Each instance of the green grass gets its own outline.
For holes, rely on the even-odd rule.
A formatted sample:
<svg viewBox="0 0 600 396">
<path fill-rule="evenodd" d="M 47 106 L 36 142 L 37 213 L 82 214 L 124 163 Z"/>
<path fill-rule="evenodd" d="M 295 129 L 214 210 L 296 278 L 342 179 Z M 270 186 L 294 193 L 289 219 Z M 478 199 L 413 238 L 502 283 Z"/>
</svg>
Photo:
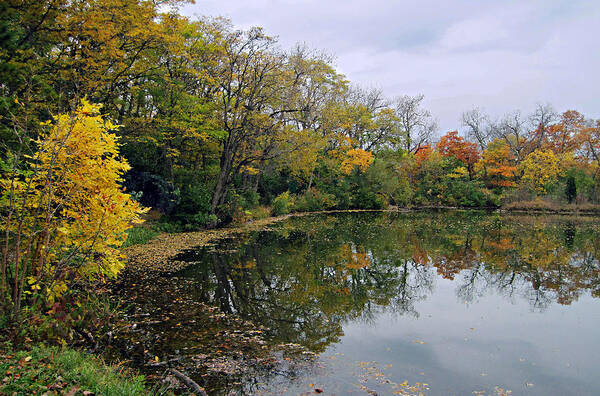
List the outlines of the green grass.
<svg viewBox="0 0 600 396">
<path fill-rule="evenodd" d="M 141 226 L 139 227 L 134 227 L 127 231 L 127 238 L 125 242 L 121 247 L 126 247 L 139 244 L 144 244 L 146 243 L 160 234 L 160 231 L 153 227 Z"/>
<path fill-rule="evenodd" d="M 140 395 L 146 395 L 151 393 L 145 385 L 144 377 L 132 375 L 122 368 L 106 365 L 99 358 L 72 349 L 40 346 L 34 348 L 30 351 L 20 351 L 12 354 L 0 355 L 0 395 L 17 395 L 58 394 L 83 395 L 113 395 L 117 396 Z"/>
</svg>

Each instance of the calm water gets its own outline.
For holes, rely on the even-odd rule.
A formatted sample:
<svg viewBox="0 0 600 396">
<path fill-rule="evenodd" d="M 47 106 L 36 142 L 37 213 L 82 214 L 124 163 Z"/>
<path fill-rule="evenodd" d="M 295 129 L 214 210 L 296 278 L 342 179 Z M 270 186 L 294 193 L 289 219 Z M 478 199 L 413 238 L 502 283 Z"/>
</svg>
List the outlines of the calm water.
<svg viewBox="0 0 600 396">
<path fill-rule="evenodd" d="M 600 221 L 587 218 L 508 216 L 475 212 L 419 213 L 408 214 L 360 213 L 309 216 L 290 219 L 261 232 L 246 234 L 180 256 L 194 264 L 171 279 L 171 283 L 192 285 L 180 293 L 194 302 L 218 307 L 217 311 L 260 325 L 264 352 L 276 356 L 262 373 L 258 370 L 235 376 L 235 370 L 219 374 L 221 381 L 215 381 L 215 372 L 198 371 L 197 377 L 213 392 L 296 394 L 322 389 L 324 394 L 412 394 L 441 395 L 502 394 L 502 390 L 511 390 L 513 395 L 600 395 L 600 281 Z M 318 355 L 302 365 L 290 368 L 296 356 L 275 351 L 275 345 L 294 343 Z M 178 337 L 179 350 L 190 350 L 201 341 L 191 336 L 191 329 L 176 337 L 172 325 L 160 328 L 165 342 Z M 244 357 L 234 357 L 222 340 L 215 349 L 229 354 L 226 360 L 244 364 Z M 215 327 L 215 313 L 210 324 L 201 326 Z"/>
</svg>

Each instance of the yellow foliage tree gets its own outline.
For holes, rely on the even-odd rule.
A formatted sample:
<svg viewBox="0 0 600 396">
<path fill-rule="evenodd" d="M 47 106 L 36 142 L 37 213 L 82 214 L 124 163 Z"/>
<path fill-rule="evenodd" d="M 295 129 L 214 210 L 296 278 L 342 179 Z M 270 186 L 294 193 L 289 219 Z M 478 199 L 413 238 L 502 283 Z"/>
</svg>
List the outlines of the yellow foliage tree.
<svg viewBox="0 0 600 396">
<path fill-rule="evenodd" d="M 361 171 L 365 171 L 373 161 L 373 156 L 372 152 L 363 150 L 358 148 L 354 148 L 347 151 L 341 165 L 341 171 L 345 174 L 350 174 L 355 167 L 358 167 Z"/>
<path fill-rule="evenodd" d="M 560 159 L 556 156 L 552 150 L 546 150 L 538 149 L 529 154 L 520 165 L 522 172 L 522 181 L 528 183 L 538 192 L 545 193 L 547 185 L 552 182 L 557 180 L 558 176 L 562 173 L 560 165 Z"/>
<path fill-rule="evenodd" d="M 453 179 L 466 179 L 469 177 L 469 173 L 466 167 L 460 166 L 455 168 L 454 168 L 452 172 L 447 175 L 449 177 Z"/>
<path fill-rule="evenodd" d="M 72 115 L 60 115 L 51 123 L 44 124 L 45 130 L 34 143 L 36 148 L 33 156 L 27 156 L 25 170 L 17 171 L 17 165 L 10 168 L 5 164 L 1 179 L 2 193 L 0 203 L 2 216 L 2 295 L 10 295 L 15 313 L 19 311 L 26 279 L 30 291 L 38 290 L 39 295 L 50 303 L 67 290 L 71 282 L 103 279 L 116 276 L 124 266 L 119 249 L 126 237 L 125 231 L 138 221 L 144 210 L 121 188 L 122 176 L 130 167 L 119 155 L 117 136 L 110 131 L 117 127 L 100 115 L 99 106 L 84 102 Z"/>
</svg>

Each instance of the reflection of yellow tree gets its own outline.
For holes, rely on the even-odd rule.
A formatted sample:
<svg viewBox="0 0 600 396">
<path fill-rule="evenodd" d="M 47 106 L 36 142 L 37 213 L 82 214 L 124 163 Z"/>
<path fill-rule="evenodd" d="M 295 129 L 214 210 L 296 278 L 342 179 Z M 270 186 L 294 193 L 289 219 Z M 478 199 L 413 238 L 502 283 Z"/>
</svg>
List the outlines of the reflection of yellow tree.
<svg viewBox="0 0 600 396">
<path fill-rule="evenodd" d="M 544 229 L 536 228 L 530 232 L 520 234 L 520 245 L 518 251 L 519 256 L 530 265 L 541 271 L 559 266 L 568 266 L 571 258 L 571 254 L 565 246 L 563 241 L 558 240 L 556 236 L 551 235 Z"/>
<path fill-rule="evenodd" d="M 360 270 L 358 269 L 369 267 L 371 263 L 371 259 L 366 251 L 361 247 L 353 249 L 349 244 L 345 243 L 340 246 L 340 255 L 343 259 L 344 265 L 349 269 Z"/>
</svg>

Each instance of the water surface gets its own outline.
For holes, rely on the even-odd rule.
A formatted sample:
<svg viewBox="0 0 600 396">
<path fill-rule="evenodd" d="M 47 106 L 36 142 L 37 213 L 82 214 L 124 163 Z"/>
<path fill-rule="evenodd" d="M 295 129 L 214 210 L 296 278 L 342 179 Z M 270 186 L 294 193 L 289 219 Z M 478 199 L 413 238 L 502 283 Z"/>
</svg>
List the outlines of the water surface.
<svg viewBox="0 0 600 396">
<path fill-rule="evenodd" d="M 438 395 L 499 394 L 508 389 L 515 395 L 600 395 L 600 379 L 596 373 L 600 363 L 600 306 L 599 221 L 590 218 L 513 216 L 476 212 L 411 213 L 352 213 L 292 218 L 262 231 L 240 235 L 211 246 L 184 253 L 179 259 L 194 263 L 171 279 L 171 283 L 190 284 L 182 293 L 190 300 L 258 327 L 263 346 L 247 350 L 251 354 L 262 350 L 271 357 L 261 363 L 266 368 L 235 376 L 235 380 L 214 381 L 215 372 L 198 372 L 198 380 L 217 393 L 300 394 L 322 388 L 324 394 L 415 394 Z M 172 326 L 162 329 L 165 344 L 177 338 L 178 349 L 193 350 L 201 340 L 174 334 Z M 286 345 L 315 353 L 304 365 L 292 366 L 299 356 L 276 350 L 275 345 Z M 245 362 L 226 350 L 227 342 L 221 341 L 218 347 L 230 362 Z M 212 323 L 198 325 L 216 327 L 213 312 Z"/>
</svg>

